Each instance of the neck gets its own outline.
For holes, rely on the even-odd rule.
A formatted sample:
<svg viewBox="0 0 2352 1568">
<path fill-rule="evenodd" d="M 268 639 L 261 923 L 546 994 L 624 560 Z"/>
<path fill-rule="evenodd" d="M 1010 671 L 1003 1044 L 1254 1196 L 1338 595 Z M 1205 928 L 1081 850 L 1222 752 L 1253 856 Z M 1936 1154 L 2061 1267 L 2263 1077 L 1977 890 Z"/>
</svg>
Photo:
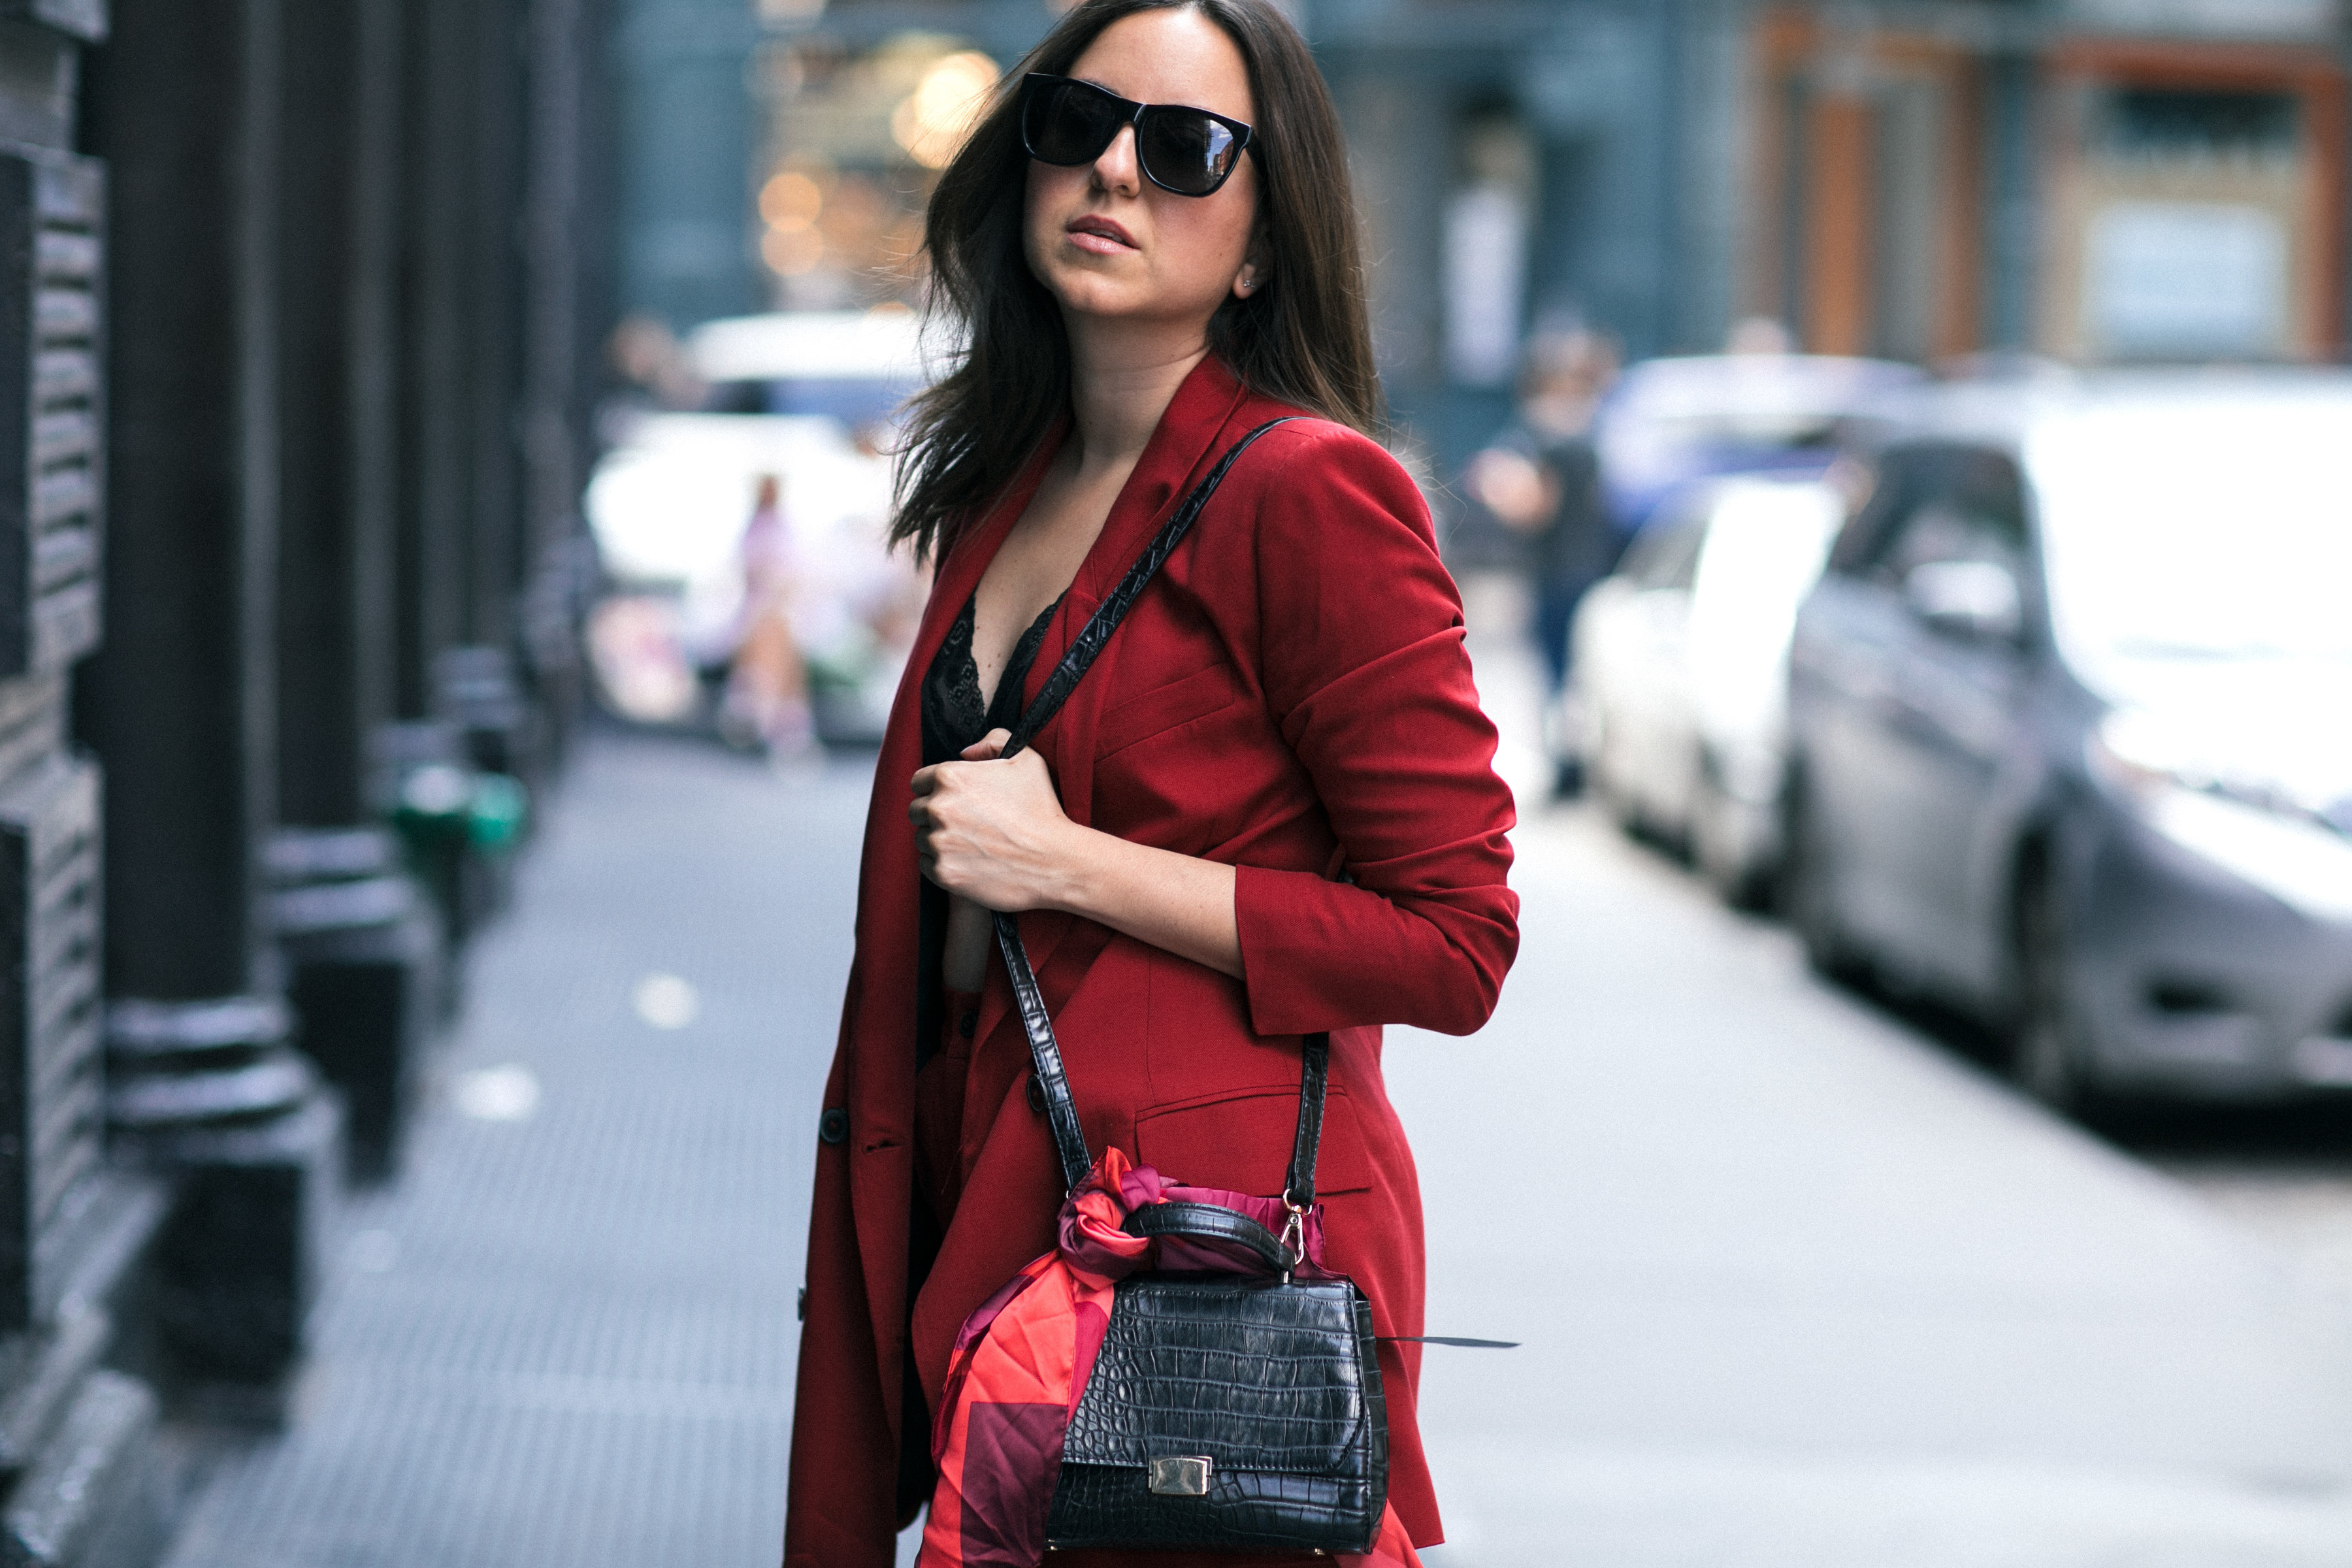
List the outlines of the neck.
<svg viewBox="0 0 2352 1568">
<path fill-rule="evenodd" d="M 1070 442 L 1081 474 L 1133 467 L 1183 380 L 1208 353 L 1203 324 L 1107 321 L 1065 311 L 1065 325 L 1071 351 L 1073 429 Z"/>
</svg>

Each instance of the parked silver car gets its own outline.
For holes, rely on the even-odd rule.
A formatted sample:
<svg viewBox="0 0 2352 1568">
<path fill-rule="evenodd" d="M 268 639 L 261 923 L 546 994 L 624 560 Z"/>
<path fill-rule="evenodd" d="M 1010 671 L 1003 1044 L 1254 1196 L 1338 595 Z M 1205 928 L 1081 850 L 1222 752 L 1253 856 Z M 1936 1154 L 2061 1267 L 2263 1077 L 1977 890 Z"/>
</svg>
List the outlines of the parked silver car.
<svg viewBox="0 0 2352 1568">
<path fill-rule="evenodd" d="M 1869 489 L 1800 616 L 1792 653 L 1794 917 L 1816 962 L 1832 970 L 1866 964 L 1896 984 L 1940 994 L 2012 1030 L 2022 1081 L 2060 1104 L 2101 1092 L 2253 1098 L 2352 1084 L 2352 377 L 2279 372 L 2059 379 L 2028 386 L 1964 385 L 1923 395 L 1910 433 L 1866 457 Z"/>
</svg>

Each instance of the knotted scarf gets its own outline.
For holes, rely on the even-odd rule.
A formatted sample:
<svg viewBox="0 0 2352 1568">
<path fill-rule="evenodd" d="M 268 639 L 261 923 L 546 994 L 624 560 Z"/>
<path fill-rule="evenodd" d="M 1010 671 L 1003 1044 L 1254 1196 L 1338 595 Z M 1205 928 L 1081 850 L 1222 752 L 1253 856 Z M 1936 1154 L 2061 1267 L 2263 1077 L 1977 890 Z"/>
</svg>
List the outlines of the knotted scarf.
<svg viewBox="0 0 2352 1568">
<path fill-rule="evenodd" d="M 1133 1209 L 1168 1200 L 1213 1204 L 1237 1210 L 1278 1234 L 1286 1218 L 1280 1200 L 1172 1184 L 1112 1147 L 1070 1195 L 1058 1220 L 1058 1247 L 1030 1262 L 967 1319 L 954 1343 L 932 1446 L 938 1476 L 917 1568 L 1037 1568 L 1045 1555 L 1046 1526 L 1068 1425 L 1107 1334 L 1117 1280 L 1145 1268 L 1247 1271 L 1261 1267 L 1246 1255 L 1195 1238 L 1140 1238 L 1125 1234 L 1120 1226 Z M 1408 1537 L 1391 1508 L 1370 1554 L 1338 1557 L 1344 1568 L 1421 1568 Z M 1326 1277 L 1319 1207 L 1304 1226 L 1302 1277 Z"/>
</svg>

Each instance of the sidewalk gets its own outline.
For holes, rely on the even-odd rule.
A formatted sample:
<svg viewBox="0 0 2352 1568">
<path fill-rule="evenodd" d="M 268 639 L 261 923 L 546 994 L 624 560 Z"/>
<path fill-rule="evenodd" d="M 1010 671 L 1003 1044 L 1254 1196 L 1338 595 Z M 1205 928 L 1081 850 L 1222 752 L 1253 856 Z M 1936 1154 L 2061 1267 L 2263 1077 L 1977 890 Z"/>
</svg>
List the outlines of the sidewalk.
<svg viewBox="0 0 2352 1568">
<path fill-rule="evenodd" d="M 866 780 L 858 767 L 786 788 L 760 766 L 709 749 L 599 733 L 573 768 L 524 865 L 515 910 L 478 945 L 461 1034 L 444 1050 L 397 1188 L 354 1203 L 316 1328 L 316 1352 L 290 1432 L 230 1458 L 198 1498 L 170 1568 L 698 1568 L 773 1563 L 779 1553 L 807 1173 L 849 944 L 849 903 Z"/>
</svg>

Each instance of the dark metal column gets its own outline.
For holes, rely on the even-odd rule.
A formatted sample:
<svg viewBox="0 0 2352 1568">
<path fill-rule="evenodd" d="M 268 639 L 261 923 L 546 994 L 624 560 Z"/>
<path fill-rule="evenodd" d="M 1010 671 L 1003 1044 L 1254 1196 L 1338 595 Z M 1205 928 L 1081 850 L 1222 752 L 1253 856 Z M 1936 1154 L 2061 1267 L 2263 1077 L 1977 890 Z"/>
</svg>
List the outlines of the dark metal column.
<svg viewBox="0 0 2352 1568">
<path fill-rule="evenodd" d="M 402 145 L 399 421 L 395 710 L 403 721 L 430 720 L 435 710 L 433 664 L 439 652 L 464 641 L 471 591 L 464 532 L 472 497 L 472 376 L 467 351 L 467 242 L 471 230 L 476 94 L 469 65 L 472 0 L 408 0 L 404 8 Z"/>
<path fill-rule="evenodd" d="M 157 1304 L 163 1335 L 185 1373 L 267 1415 L 300 1350 L 341 1115 L 292 1050 L 260 870 L 277 795 L 278 391 L 278 0 L 121 0 L 93 86 L 89 140 L 112 163 L 110 386 L 113 488 L 106 605 L 121 634 L 89 667 L 77 702 L 80 731 L 108 767 L 107 963 L 111 1121 L 121 1147 L 180 1176 L 180 1200 L 162 1245 Z"/>
<path fill-rule="evenodd" d="M 474 600 L 472 529 L 478 452 L 474 303 L 470 295 L 480 109 L 474 0 L 404 0 L 401 8 L 394 557 L 394 722 L 380 729 L 373 742 L 385 795 L 397 806 L 412 853 L 435 897 L 444 926 L 444 1007 L 455 1007 L 461 945 L 488 899 L 479 862 L 467 847 L 474 782 L 457 728 L 446 719 L 440 688 L 444 656 L 467 641 Z"/>
<path fill-rule="evenodd" d="M 367 820 L 366 735 L 390 717 L 391 504 L 389 426 L 391 271 L 396 148 L 397 35 L 387 5 L 369 0 L 307 0 L 285 11 L 282 149 L 276 259 L 279 542 L 278 601 L 279 763 L 277 785 L 281 820 L 306 826 L 347 826 Z"/>
<path fill-rule="evenodd" d="M 525 312 L 522 268 L 527 228 L 525 164 L 529 103 L 523 71 L 525 0 L 472 0 L 467 8 L 476 111 L 474 140 L 468 151 L 472 179 L 467 224 L 466 297 L 471 314 L 467 348 L 472 360 L 472 492 L 469 498 L 471 564 L 466 634 L 469 644 L 504 649 L 513 630 L 513 601 L 522 576 L 521 401 Z"/>
<path fill-rule="evenodd" d="M 306 0 L 284 12 L 281 153 L 276 224 L 278 516 L 278 827 L 268 847 L 272 910 L 304 1049 L 346 1097 L 355 1173 L 375 1177 L 391 1170 L 414 1073 L 433 1015 L 438 925 L 401 867 L 398 845 L 383 823 L 373 763 L 373 737 L 393 716 L 396 430 L 394 422 L 402 26 L 397 0 Z"/>
<path fill-rule="evenodd" d="M 603 292 L 593 269 L 606 254 L 609 217 L 598 202 L 604 186 L 593 167 L 605 152 L 599 100 L 592 86 L 603 68 L 601 0 L 533 0 L 530 9 L 529 158 L 525 257 L 528 306 L 524 388 L 524 536 L 528 577 L 520 609 L 519 637 L 526 685 L 538 709 L 542 768 L 560 760 L 587 695 L 580 631 L 594 583 L 594 562 L 580 508 L 593 438 L 593 378 L 606 315 L 588 303 Z"/>
<path fill-rule="evenodd" d="M 542 734 L 519 665 L 518 614 L 530 568 L 523 452 L 529 422 L 525 377 L 530 328 L 525 251 L 530 237 L 531 93 L 524 65 L 531 0 L 473 0 L 467 12 L 474 109 L 465 256 L 466 301 L 472 314 L 468 339 L 472 447 L 466 641 L 436 657 L 435 692 L 438 712 L 462 735 L 467 761 L 478 769 L 537 784 L 541 778 Z M 485 880 L 492 907 L 504 903 L 505 879 L 496 874 Z M 502 871 L 502 860 L 483 868 Z"/>
</svg>

